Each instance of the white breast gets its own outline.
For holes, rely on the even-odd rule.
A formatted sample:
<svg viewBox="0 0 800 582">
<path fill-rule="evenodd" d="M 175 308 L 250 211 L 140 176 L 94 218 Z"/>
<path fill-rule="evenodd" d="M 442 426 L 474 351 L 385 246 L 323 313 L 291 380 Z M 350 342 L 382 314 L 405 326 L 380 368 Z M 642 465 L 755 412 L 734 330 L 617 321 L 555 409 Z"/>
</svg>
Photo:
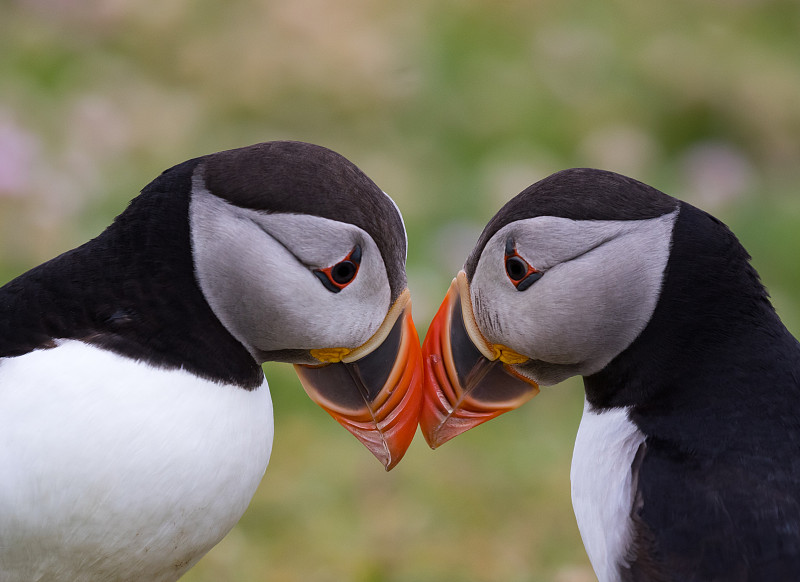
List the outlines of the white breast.
<svg viewBox="0 0 800 582">
<path fill-rule="evenodd" d="M 74 341 L 63 341 L 58 347 L 0 360 L 0 580 L 7 582 L 44 580 L 53 581 L 172 581 L 179 577 L 230 530 L 244 512 L 268 464 L 273 438 L 272 406 L 267 383 L 252 391 L 203 380 L 181 370 L 162 370 Z"/>
<path fill-rule="evenodd" d="M 600 582 L 613 582 L 619 579 L 618 567 L 624 560 L 625 553 L 631 541 L 631 529 L 630 516 L 634 493 L 631 466 L 638 449 L 645 437 L 629 419 L 627 409 L 614 409 L 599 413 L 592 412 L 586 402 L 575 444 L 571 472 L 572 503 L 582 539 L 591 563 Z"/>
</svg>

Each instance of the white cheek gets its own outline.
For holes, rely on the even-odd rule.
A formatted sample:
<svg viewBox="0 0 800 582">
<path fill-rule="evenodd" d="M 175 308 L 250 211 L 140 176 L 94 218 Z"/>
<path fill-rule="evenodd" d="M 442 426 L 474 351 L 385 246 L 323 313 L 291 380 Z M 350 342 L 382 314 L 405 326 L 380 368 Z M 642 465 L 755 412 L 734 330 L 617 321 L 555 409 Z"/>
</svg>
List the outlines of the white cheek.
<svg viewBox="0 0 800 582">
<path fill-rule="evenodd" d="M 580 252 L 593 248 L 617 236 L 626 229 L 625 223 L 606 221 L 578 221 L 546 216 L 523 220 L 506 228 L 506 232 L 500 231 L 503 242 L 508 235 L 513 236 L 518 249 L 535 268 L 546 271 L 559 264 L 574 257 Z"/>
<path fill-rule="evenodd" d="M 592 367 L 606 359 L 609 353 L 617 354 L 630 344 L 647 322 L 655 306 L 660 286 L 660 277 L 650 277 L 651 271 L 640 269 L 626 247 L 626 236 L 607 243 L 604 247 L 575 260 L 553 267 L 535 286 L 519 294 L 531 293 L 527 300 L 520 299 L 516 302 L 519 310 L 526 309 L 533 315 L 534 326 L 526 326 L 524 317 L 509 317 L 506 323 L 508 340 L 526 347 L 526 354 L 535 359 L 558 364 L 588 364 Z"/>
<path fill-rule="evenodd" d="M 376 331 L 389 309 L 390 291 L 384 268 L 376 247 L 367 247 L 357 277 L 339 293 L 332 293 L 307 269 L 299 268 L 285 269 L 269 283 L 268 293 L 262 295 L 255 301 L 248 319 L 252 321 L 261 318 L 265 325 L 252 330 L 256 347 L 263 351 L 286 349 L 307 349 L 331 347 L 356 347 L 364 343 Z"/>
<path fill-rule="evenodd" d="M 278 350 L 341 347 L 355 348 L 363 343 L 376 331 L 389 309 L 390 289 L 385 267 L 378 248 L 368 235 L 356 227 L 316 217 L 289 215 L 268 215 L 232 206 L 196 187 L 192 201 L 191 224 L 195 269 L 199 284 L 214 313 L 228 330 L 252 353 Z M 329 266 L 343 259 L 356 243 L 362 246 L 362 261 L 356 278 L 339 293 L 329 292 L 312 272 L 314 268 Z M 280 241 L 272 236 L 273 228 Z"/>
<path fill-rule="evenodd" d="M 268 236 L 274 239 L 291 252 L 296 258 L 310 267 L 319 268 L 328 267 L 343 259 L 362 238 L 368 238 L 362 230 L 352 225 L 336 221 L 308 215 L 280 213 L 271 214 L 248 211 L 250 220 L 257 224 Z"/>
<path fill-rule="evenodd" d="M 472 297 L 479 327 L 490 342 L 501 343 L 534 360 L 570 367 L 571 374 L 590 374 L 600 370 L 635 339 L 649 321 L 658 299 L 669 252 L 672 227 L 677 214 L 673 213 L 656 219 L 614 223 L 594 222 L 586 223 L 586 237 L 580 237 L 582 230 L 575 227 L 576 222 L 552 218 L 547 224 L 535 218 L 537 228 L 564 226 L 563 230 L 528 237 L 527 244 L 547 245 L 548 241 L 561 241 L 559 253 L 564 256 L 546 271 L 542 278 L 524 291 L 517 291 L 508 279 L 504 269 L 504 242 L 507 234 L 501 231 L 487 244 L 473 278 Z M 538 257 L 552 257 L 552 247 L 518 246 L 518 250 L 535 265 Z M 563 242 L 565 232 L 573 237 L 571 249 Z M 526 242 L 520 235 L 516 240 Z"/>
</svg>

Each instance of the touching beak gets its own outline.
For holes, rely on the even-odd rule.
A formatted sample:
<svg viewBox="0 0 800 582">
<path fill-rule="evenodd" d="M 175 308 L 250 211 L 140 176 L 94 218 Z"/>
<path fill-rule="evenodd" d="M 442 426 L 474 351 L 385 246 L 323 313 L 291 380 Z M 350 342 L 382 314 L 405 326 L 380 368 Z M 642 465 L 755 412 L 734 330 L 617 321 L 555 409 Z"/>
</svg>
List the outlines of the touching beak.
<svg viewBox="0 0 800 582">
<path fill-rule="evenodd" d="M 346 349 L 312 350 L 311 354 L 325 363 L 315 366 L 295 365 L 295 369 L 308 395 L 357 438 L 383 463 L 387 472 L 400 461 L 411 442 L 416 431 L 422 399 L 422 358 L 418 335 L 411 317 L 410 293 L 406 289 L 392 307 L 376 333 L 363 345 L 351 351 Z"/>
<path fill-rule="evenodd" d="M 435 448 L 454 437 L 505 412 L 515 409 L 540 392 L 537 383 L 514 370 L 513 364 L 525 363 L 527 358 L 502 345 L 489 343 L 480 332 L 473 314 L 466 274 L 462 270 L 454 280 L 439 310 L 431 323 L 423 344 L 424 392 L 420 423 L 423 434 L 431 448 Z"/>
</svg>

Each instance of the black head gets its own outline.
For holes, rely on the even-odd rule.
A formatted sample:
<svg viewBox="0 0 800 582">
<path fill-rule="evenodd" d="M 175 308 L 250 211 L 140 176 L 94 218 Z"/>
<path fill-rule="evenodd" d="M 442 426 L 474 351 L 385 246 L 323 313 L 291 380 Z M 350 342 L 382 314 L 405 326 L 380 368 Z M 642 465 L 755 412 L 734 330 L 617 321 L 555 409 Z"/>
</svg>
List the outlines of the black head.
<svg viewBox="0 0 800 582">
<path fill-rule="evenodd" d="M 486 244 L 498 230 L 514 221 L 541 216 L 549 216 L 574 220 L 640 220 L 659 217 L 674 211 L 678 204 L 677 200 L 645 184 L 631 178 L 608 171 L 585 168 L 576 168 L 561 171 L 531 185 L 504 205 L 485 227 L 476 245 L 465 264 L 465 270 L 469 280 L 473 277 L 480 256 Z"/>
<path fill-rule="evenodd" d="M 237 206 L 272 213 L 291 213 L 311 215 L 352 224 L 366 231 L 376 242 L 387 268 L 393 301 L 406 287 L 404 267 L 406 254 L 405 231 L 401 216 L 393 201 L 353 163 L 337 153 L 321 146 L 295 141 L 273 141 L 216 153 L 198 159 L 196 173 L 201 172 L 206 188 L 213 194 Z"/>
</svg>

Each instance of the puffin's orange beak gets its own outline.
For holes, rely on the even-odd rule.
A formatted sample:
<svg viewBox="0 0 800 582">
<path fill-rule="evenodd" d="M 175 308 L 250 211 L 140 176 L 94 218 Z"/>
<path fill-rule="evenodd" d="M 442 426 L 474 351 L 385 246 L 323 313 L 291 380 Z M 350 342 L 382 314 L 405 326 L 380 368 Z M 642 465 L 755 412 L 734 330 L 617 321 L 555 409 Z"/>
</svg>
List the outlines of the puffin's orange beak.
<svg viewBox="0 0 800 582">
<path fill-rule="evenodd" d="M 383 463 L 387 472 L 400 461 L 411 442 L 416 431 L 422 399 L 422 360 L 419 340 L 411 315 L 410 295 L 407 289 L 397 300 L 376 333 L 365 344 L 351 351 L 346 349 L 312 350 L 312 355 L 323 361 L 331 362 L 315 366 L 295 365 L 295 369 L 308 395 L 357 438 Z"/>
<path fill-rule="evenodd" d="M 515 409 L 538 393 L 539 389 L 536 383 L 515 371 L 512 366 L 528 359 L 501 345 L 490 344 L 480 333 L 473 314 L 466 274 L 462 270 L 453 282 L 439 310 L 431 323 L 423 344 L 424 386 L 420 425 L 424 436 L 431 448 L 435 448 L 454 437 L 505 412 Z"/>
</svg>

